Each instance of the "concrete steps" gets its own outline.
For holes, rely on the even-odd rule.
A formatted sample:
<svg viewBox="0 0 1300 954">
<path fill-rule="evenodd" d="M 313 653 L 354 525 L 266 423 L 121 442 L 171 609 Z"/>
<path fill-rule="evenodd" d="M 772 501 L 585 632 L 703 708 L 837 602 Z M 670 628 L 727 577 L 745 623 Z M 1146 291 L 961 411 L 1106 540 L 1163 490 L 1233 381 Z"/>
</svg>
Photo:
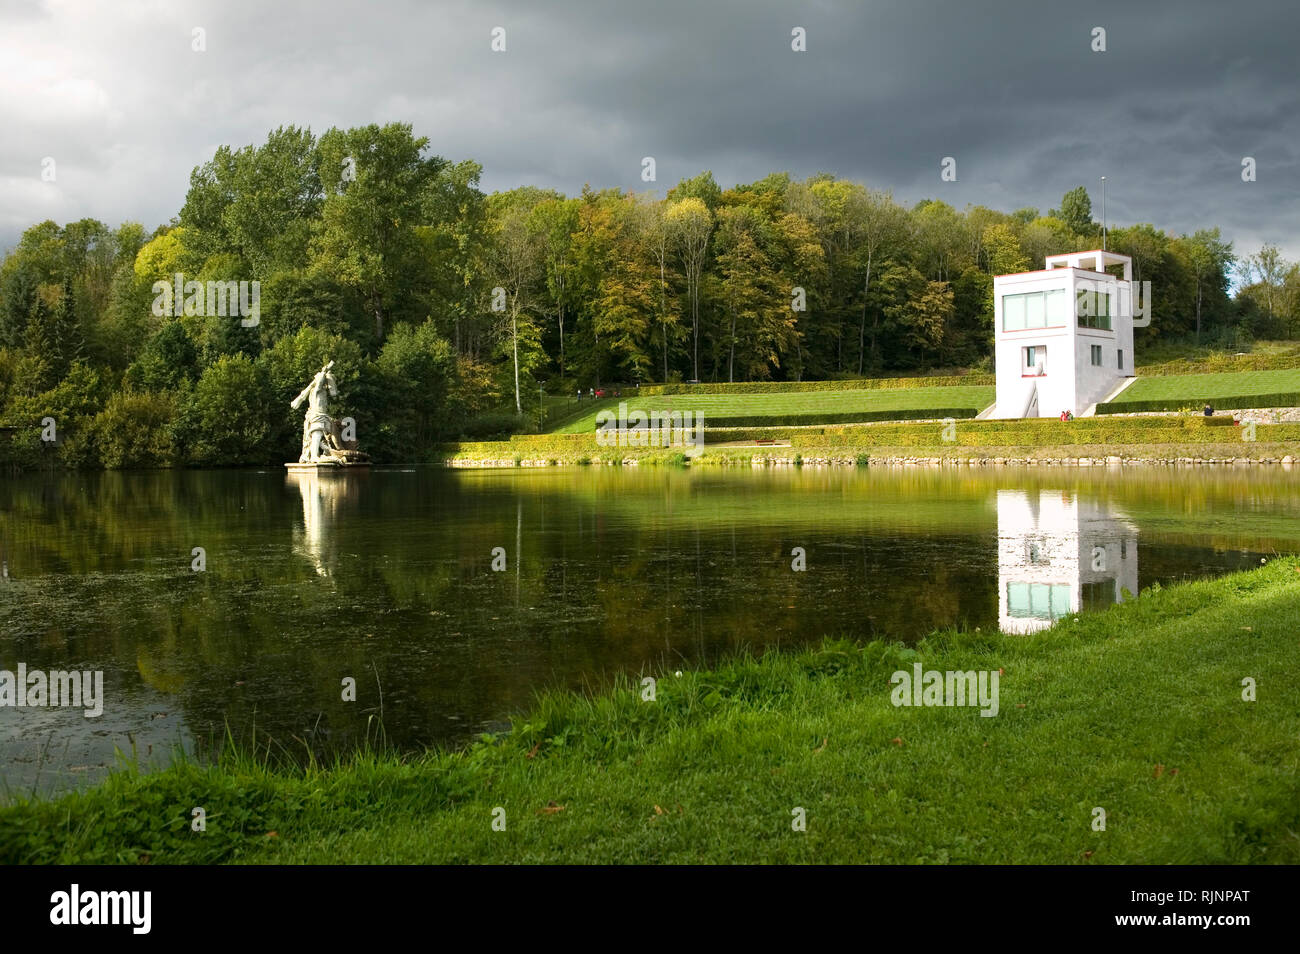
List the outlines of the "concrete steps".
<svg viewBox="0 0 1300 954">
<path fill-rule="evenodd" d="M 1112 401 L 1122 393 L 1136 381 L 1138 377 L 1134 376 L 1127 379 L 1121 384 L 1110 392 L 1100 401 L 1094 403 L 1085 409 L 1079 416 L 1082 417 L 1090 417 L 1095 416 L 1098 404 Z"/>
</svg>

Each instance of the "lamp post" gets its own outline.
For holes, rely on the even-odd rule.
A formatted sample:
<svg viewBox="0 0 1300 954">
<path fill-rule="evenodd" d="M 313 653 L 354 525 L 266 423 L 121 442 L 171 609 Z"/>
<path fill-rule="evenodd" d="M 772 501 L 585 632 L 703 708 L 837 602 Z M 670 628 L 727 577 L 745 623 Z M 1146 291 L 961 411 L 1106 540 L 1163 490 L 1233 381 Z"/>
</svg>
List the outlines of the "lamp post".
<svg viewBox="0 0 1300 954">
<path fill-rule="evenodd" d="M 1105 186 L 1106 176 L 1100 176 L 1102 192 L 1103 218 L 1103 251 L 1107 250 L 1107 231 L 1106 222 L 1105 199 Z"/>
</svg>

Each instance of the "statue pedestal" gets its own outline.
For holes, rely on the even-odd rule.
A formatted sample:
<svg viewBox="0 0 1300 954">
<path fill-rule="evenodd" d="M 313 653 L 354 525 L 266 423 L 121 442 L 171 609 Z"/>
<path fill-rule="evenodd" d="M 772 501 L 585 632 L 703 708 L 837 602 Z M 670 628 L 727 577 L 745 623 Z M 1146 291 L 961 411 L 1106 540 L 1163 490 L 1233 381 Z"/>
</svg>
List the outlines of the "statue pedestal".
<svg viewBox="0 0 1300 954">
<path fill-rule="evenodd" d="M 352 461 L 325 460 L 317 462 L 294 462 L 285 464 L 288 473 L 324 474 L 357 471 L 368 471 L 371 465 L 370 461 Z"/>
</svg>

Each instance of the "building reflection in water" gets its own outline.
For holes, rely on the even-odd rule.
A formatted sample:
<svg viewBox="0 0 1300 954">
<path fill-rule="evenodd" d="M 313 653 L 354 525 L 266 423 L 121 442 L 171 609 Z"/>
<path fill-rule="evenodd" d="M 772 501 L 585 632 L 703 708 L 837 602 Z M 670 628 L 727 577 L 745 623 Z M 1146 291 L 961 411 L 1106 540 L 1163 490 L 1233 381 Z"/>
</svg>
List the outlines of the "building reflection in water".
<svg viewBox="0 0 1300 954">
<path fill-rule="evenodd" d="M 1006 633 L 1028 634 L 1048 627 L 1066 614 L 1105 608 L 1138 594 L 1137 529 L 1123 513 L 1102 503 L 1062 491 L 997 491 L 999 579 L 999 626 Z"/>
</svg>

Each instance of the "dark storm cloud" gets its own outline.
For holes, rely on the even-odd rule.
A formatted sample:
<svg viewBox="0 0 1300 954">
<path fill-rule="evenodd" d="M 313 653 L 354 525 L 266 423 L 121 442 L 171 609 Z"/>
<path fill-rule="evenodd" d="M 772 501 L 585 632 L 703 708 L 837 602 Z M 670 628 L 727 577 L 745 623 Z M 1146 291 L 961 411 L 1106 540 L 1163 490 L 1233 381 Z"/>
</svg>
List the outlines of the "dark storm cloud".
<svg viewBox="0 0 1300 954">
<path fill-rule="evenodd" d="M 0 4 L 0 120 L 7 132 L 0 147 L 0 242 L 10 244 L 22 228 L 43 218 L 167 221 L 183 202 L 189 171 L 221 144 L 260 142 L 277 124 L 344 125 L 404 120 L 447 158 L 479 160 L 489 190 L 531 183 L 574 193 L 584 185 L 661 190 L 706 168 L 725 186 L 782 170 L 801 177 L 822 170 L 891 190 L 906 202 L 928 197 L 1005 209 L 1054 206 L 1067 189 L 1085 183 L 1100 216 L 1099 176 L 1107 175 L 1107 214 L 1112 222 L 1148 221 L 1179 232 L 1219 224 L 1244 253 L 1272 240 L 1298 258 L 1300 90 L 1293 67 L 1300 12 L 1289 2 L 889 3 L 690 2 L 306 3 Z M 49 155 L 59 162 L 56 183 L 40 182 L 40 161 Z M 641 157 L 656 157 L 658 182 L 640 181 Z M 956 158 L 958 182 L 940 182 L 940 159 Z M 1241 182 L 1242 157 L 1257 158 L 1258 182 Z M 506 28 L 507 52 L 490 52 L 490 30 Z M 807 29 L 807 53 L 790 51 L 794 26 Z M 1107 29 L 1107 52 L 1091 51 L 1091 30 Z M 206 52 L 191 51 L 192 28 L 206 29 Z"/>
</svg>

